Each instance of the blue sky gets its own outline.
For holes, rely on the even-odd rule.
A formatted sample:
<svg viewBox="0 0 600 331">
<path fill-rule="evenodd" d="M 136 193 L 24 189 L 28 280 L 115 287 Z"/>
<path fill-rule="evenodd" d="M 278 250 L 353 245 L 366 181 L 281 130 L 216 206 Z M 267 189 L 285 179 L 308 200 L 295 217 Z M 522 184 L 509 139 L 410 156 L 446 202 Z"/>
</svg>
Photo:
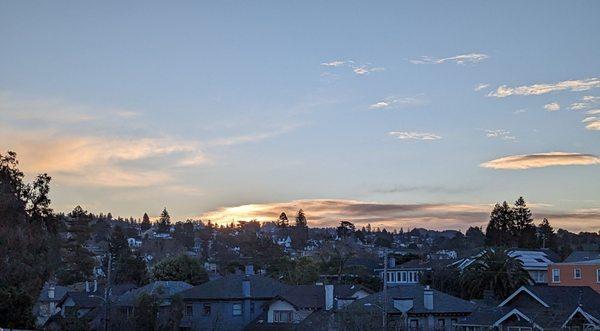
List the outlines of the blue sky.
<svg viewBox="0 0 600 331">
<path fill-rule="evenodd" d="M 78 203 L 91 211 L 138 217 L 145 212 L 156 216 L 165 205 L 176 218 L 204 216 L 223 221 L 245 218 L 270 219 L 282 209 L 290 213 L 303 207 L 314 224 L 333 224 L 343 218 L 393 227 L 422 225 L 432 228 L 461 228 L 484 223 L 493 203 L 524 195 L 538 217 L 549 216 L 551 223 L 574 230 L 598 230 L 600 221 L 600 88 L 599 2 L 595 1 L 489 2 L 471 1 L 341 2 L 103 2 L 99 3 L 6 1 L 0 3 L 0 150 L 16 150 L 27 173 L 49 172 L 54 178 L 52 198 L 58 210 L 69 210 Z"/>
</svg>

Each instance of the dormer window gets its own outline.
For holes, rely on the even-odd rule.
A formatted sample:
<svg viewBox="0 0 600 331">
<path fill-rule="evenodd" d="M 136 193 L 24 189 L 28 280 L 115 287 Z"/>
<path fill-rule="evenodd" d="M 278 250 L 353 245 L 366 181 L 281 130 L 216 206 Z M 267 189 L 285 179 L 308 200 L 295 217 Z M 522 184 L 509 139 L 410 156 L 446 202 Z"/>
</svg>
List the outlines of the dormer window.
<svg viewBox="0 0 600 331">
<path fill-rule="evenodd" d="M 273 319 L 275 323 L 288 323 L 292 322 L 292 318 L 293 312 L 288 310 L 275 310 L 273 313 Z"/>
</svg>

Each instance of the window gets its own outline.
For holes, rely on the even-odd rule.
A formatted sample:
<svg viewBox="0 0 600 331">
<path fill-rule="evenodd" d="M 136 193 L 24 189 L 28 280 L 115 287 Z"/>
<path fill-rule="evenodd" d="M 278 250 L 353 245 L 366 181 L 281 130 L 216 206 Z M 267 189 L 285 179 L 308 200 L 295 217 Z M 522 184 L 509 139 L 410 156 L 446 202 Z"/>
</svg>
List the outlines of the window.
<svg viewBox="0 0 600 331">
<path fill-rule="evenodd" d="M 596 270 L 597 274 L 597 282 L 600 283 L 600 269 L 598 269 Z"/>
<path fill-rule="evenodd" d="M 242 304 L 237 303 L 232 305 L 232 312 L 233 316 L 241 316 L 242 314 Z"/>
<path fill-rule="evenodd" d="M 203 314 L 206 315 L 210 315 L 211 313 L 211 305 L 209 304 L 204 304 L 203 307 Z"/>
<path fill-rule="evenodd" d="M 453 326 L 459 321 L 455 318 L 452 318 L 451 321 L 451 326 Z"/>
<path fill-rule="evenodd" d="M 560 283 L 560 269 L 552 269 L 552 282 L 555 283 Z"/>
<path fill-rule="evenodd" d="M 419 320 L 417 319 L 411 319 L 410 322 L 410 329 L 413 330 L 418 330 L 419 326 Z"/>
<path fill-rule="evenodd" d="M 294 312 L 287 310 L 276 310 L 273 312 L 274 316 L 274 322 L 279 323 L 287 323 L 292 322 L 292 313 Z"/>
<path fill-rule="evenodd" d="M 581 269 L 577 268 L 576 268 L 572 271 L 574 271 L 574 276 L 573 274 L 574 279 L 581 279 Z"/>
<path fill-rule="evenodd" d="M 437 320 L 436 328 L 439 329 L 444 330 L 445 328 L 445 319 L 441 318 Z"/>
<path fill-rule="evenodd" d="M 539 283 L 546 283 L 546 271 L 533 271 L 533 276 L 534 282 Z"/>
<path fill-rule="evenodd" d="M 193 316 L 193 305 L 191 304 L 187 304 L 186 307 L 186 315 L 189 316 Z"/>
<path fill-rule="evenodd" d="M 407 280 L 407 272 L 403 271 L 402 273 L 401 271 L 401 282 L 406 282 Z"/>
</svg>

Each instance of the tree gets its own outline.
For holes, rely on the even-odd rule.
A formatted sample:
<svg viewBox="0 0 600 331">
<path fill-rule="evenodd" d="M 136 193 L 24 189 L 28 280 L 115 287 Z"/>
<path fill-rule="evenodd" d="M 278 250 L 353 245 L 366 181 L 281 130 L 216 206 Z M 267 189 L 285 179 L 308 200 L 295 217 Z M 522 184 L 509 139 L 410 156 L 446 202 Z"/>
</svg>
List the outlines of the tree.
<svg viewBox="0 0 600 331">
<path fill-rule="evenodd" d="M 550 224 L 547 218 L 544 218 L 542 222 L 538 226 L 537 232 L 538 236 L 539 246 L 542 248 L 548 248 L 557 251 L 558 247 L 556 235 L 553 228 Z"/>
<path fill-rule="evenodd" d="M 91 215 L 78 205 L 68 216 L 65 220 L 68 228 L 68 239 L 62 244 L 61 251 L 61 262 L 56 276 L 61 284 L 71 284 L 91 279 L 93 274 L 93 270 L 95 263 L 92 253 L 86 248 L 86 243 L 91 237 L 91 230 L 89 224 L 91 220 Z"/>
<path fill-rule="evenodd" d="M 140 331 L 144 330 L 153 331 L 158 328 L 157 317 L 159 309 L 159 303 L 157 299 L 154 295 L 143 293 L 138 297 L 136 302 L 134 319 L 135 323 L 135 329 Z"/>
<path fill-rule="evenodd" d="M 531 279 L 527 271 L 523 270 L 523 265 L 521 261 L 508 255 L 507 251 L 489 249 L 464 270 L 461 279 L 461 285 L 465 292 L 468 298 L 482 298 L 484 290 L 491 290 L 497 299 L 505 298 L 521 286 L 529 283 Z"/>
<path fill-rule="evenodd" d="M 351 236 L 354 234 L 355 230 L 355 225 L 352 223 L 348 221 L 341 221 L 339 226 L 337 228 L 337 233 L 338 237 L 342 238 L 346 238 Z"/>
<path fill-rule="evenodd" d="M 6 155 L 0 154 L 0 326 L 11 328 L 33 328 L 32 306 L 40 291 L 44 282 L 53 270 L 51 265 L 52 247 L 51 242 L 57 241 L 56 235 L 55 218 L 50 207 L 49 190 L 50 176 L 44 174 L 38 175 L 32 183 L 28 184 L 23 181 L 24 175 L 18 168 L 17 154 L 9 150 Z"/>
<path fill-rule="evenodd" d="M 151 228 L 151 224 L 150 219 L 147 213 L 144 213 L 142 223 L 141 221 L 140 227 L 142 231 L 145 231 Z"/>
<path fill-rule="evenodd" d="M 292 246 L 296 249 L 303 249 L 308 241 L 308 231 L 307 220 L 304 212 L 301 208 L 296 215 L 295 221 L 295 225 L 291 235 L 292 242 Z"/>
<path fill-rule="evenodd" d="M 480 247 L 484 245 L 486 237 L 482 230 L 482 228 L 480 227 L 474 226 L 476 227 L 470 226 L 467 230 L 465 234 L 467 242 L 467 245 L 471 247 Z"/>
<path fill-rule="evenodd" d="M 514 242 L 514 221 L 513 223 L 514 218 L 513 211 L 505 200 L 502 205 L 496 204 L 490 215 L 490 220 L 486 229 L 486 244 L 489 246 L 501 246 L 510 247 Z"/>
<path fill-rule="evenodd" d="M 198 260 L 185 255 L 181 255 L 174 258 L 168 258 L 161 261 L 156 264 L 153 269 L 153 276 L 155 280 L 172 281 L 183 281 L 193 285 L 198 285 L 208 281 L 208 275 L 206 271 L 202 266 Z"/>
<path fill-rule="evenodd" d="M 287 215 L 283 211 L 279 216 L 278 220 L 276 222 L 277 227 L 284 228 L 290 227 L 289 226 L 289 221 Z"/>
<path fill-rule="evenodd" d="M 164 208 L 159 218 L 158 223 L 158 232 L 164 233 L 168 233 L 170 230 L 170 225 L 171 227 L 170 220 L 170 216 L 166 208 Z"/>
<path fill-rule="evenodd" d="M 132 282 L 138 285 L 143 285 L 147 280 L 147 268 L 146 263 L 142 256 L 138 253 L 132 253 L 121 227 L 117 225 L 113 230 L 109 243 L 109 252 L 112 257 L 112 272 L 111 279 L 117 284 Z M 104 260 L 106 268 L 108 263 Z"/>
<path fill-rule="evenodd" d="M 537 246 L 536 233 L 536 228 L 533 222 L 532 214 L 529 208 L 527 208 L 526 203 L 522 196 L 515 202 L 515 206 L 513 209 L 513 214 L 515 219 L 514 224 L 514 233 L 517 238 L 518 242 L 517 241 L 518 247 L 525 248 L 533 248 Z"/>
</svg>

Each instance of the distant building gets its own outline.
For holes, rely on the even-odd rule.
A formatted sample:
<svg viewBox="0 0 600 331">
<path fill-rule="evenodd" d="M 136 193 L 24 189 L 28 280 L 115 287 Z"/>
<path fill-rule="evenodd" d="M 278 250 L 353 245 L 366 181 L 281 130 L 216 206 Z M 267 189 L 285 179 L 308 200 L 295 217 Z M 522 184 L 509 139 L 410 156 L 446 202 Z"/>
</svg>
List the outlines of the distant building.
<svg viewBox="0 0 600 331">
<path fill-rule="evenodd" d="M 396 265 L 396 259 L 391 256 L 388 260 L 387 274 L 384 275 L 384 268 L 376 269 L 375 270 L 386 284 L 391 287 L 401 285 L 410 285 L 419 284 L 421 279 L 426 272 L 430 272 L 436 267 L 444 267 L 450 265 L 457 260 L 446 259 L 426 260 L 415 259 L 404 263 L 400 265 Z"/>
<path fill-rule="evenodd" d="M 560 260 L 557 254 L 548 249 L 531 250 L 521 249 L 512 249 L 508 251 L 508 255 L 517 259 L 523 263 L 523 269 L 527 271 L 535 284 L 548 284 L 548 265 L 559 261 Z M 454 263 L 454 266 L 460 269 L 461 271 L 468 267 L 486 252 L 486 250 L 484 250 L 479 253 L 469 257 L 459 260 Z"/>
<path fill-rule="evenodd" d="M 589 286 L 597 292 L 600 293 L 600 253 L 594 252 L 576 251 L 571 254 L 563 263 L 555 263 L 548 265 L 547 269 L 548 275 L 550 275 L 549 285 L 554 286 Z"/>
<path fill-rule="evenodd" d="M 158 316 L 160 321 L 169 317 L 172 297 L 176 294 L 189 289 L 193 286 L 183 281 L 156 281 L 139 288 L 133 289 L 121 295 L 114 304 L 117 310 L 123 318 L 128 318 L 134 316 L 137 299 L 143 294 L 152 295 L 157 298 L 159 306 Z"/>
</svg>

